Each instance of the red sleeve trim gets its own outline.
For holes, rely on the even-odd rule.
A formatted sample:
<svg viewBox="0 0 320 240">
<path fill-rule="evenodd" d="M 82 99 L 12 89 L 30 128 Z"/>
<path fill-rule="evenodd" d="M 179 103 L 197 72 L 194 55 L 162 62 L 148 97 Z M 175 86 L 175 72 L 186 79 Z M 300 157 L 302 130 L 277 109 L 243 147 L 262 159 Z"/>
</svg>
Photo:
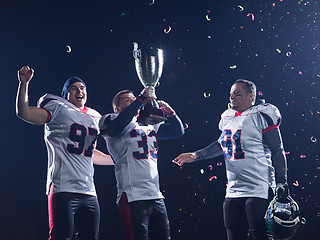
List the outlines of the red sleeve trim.
<svg viewBox="0 0 320 240">
<path fill-rule="evenodd" d="M 280 126 L 276 125 L 272 125 L 274 126 L 270 126 L 265 129 L 262 130 L 262 132 L 263 134 L 267 132 L 272 129 L 278 128 Z"/>
<path fill-rule="evenodd" d="M 46 122 L 47 123 L 51 120 L 51 116 L 50 112 L 46 109 L 42 107 L 38 107 L 45 110 L 48 114 L 48 116 Z"/>
</svg>

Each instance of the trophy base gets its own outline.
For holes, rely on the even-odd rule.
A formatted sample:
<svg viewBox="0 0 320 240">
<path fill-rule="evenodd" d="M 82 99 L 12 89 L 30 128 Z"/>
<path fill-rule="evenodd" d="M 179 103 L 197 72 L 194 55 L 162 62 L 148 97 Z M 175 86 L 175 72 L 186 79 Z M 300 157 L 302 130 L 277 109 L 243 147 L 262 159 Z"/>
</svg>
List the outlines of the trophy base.
<svg viewBox="0 0 320 240">
<path fill-rule="evenodd" d="M 168 119 L 164 116 L 164 115 L 162 110 L 154 107 L 150 105 L 146 105 L 144 109 L 140 110 L 138 121 L 139 122 L 145 125 L 154 125 L 166 120 Z"/>
</svg>

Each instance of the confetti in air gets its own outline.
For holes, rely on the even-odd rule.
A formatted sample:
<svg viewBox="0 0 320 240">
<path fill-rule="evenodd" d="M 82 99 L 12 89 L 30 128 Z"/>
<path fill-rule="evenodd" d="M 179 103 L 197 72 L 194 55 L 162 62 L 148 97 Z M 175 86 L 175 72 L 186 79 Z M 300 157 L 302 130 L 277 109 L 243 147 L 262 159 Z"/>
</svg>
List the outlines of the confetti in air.
<svg viewBox="0 0 320 240">
<path fill-rule="evenodd" d="M 203 92 L 205 93 L 203 94 L 205 98 L 208 98 L 212 95 L 209 93 Z"/>
<path fill-rule="evenodd" d="M 254 14 L 250 13 L 249 14 L 248 12 L 247 17 L 251 16 L 252 22 L 254 19 Z"/>
<path fill-rule="evenodd" d="M 171 29 L 171 26 L 169 26 L 167 31 L 167 29 L 164 29 L 164 33 L 166 34 L 170 33 Z"/>
<path fill-rule="evenodd" d="M 71 51 L 71 47 L 68 45 L 66 45 L 67 49 L 67 53 L 70 53 Z"/>
</svg>

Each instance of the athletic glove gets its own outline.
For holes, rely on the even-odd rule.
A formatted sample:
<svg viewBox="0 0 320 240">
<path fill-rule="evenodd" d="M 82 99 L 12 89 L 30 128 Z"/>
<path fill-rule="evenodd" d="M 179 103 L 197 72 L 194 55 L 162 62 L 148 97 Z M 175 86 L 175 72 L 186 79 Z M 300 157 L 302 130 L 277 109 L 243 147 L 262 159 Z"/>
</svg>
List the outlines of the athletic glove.
<svg viewBox="0 0 320 240">
<path fill-rule="evenodd" d="M 160 100 L 158 101 L 157 101 L 159 105 L 159 107 L 163 112 L 166 117 L 171 117 L 175 115 L 175 112 L 169 104 L 161 100 Z"/>
</svg>

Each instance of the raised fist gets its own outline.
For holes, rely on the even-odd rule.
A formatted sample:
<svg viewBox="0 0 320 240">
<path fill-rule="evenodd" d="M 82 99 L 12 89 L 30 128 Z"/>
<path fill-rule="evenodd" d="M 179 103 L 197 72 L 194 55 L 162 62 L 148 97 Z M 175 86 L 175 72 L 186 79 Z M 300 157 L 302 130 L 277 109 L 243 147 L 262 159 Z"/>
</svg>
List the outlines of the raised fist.
<svg viewBox="0 0 320 240">
<path fill-rule="evenodd" d="M 22 67 L 19 71 L 18 69 L 18 78 L 20 82 L 25 83 L 29 82 L 32 78 L 34 73 L 34 70 L 31 68 L 27 66 Z"/>
</svg>

